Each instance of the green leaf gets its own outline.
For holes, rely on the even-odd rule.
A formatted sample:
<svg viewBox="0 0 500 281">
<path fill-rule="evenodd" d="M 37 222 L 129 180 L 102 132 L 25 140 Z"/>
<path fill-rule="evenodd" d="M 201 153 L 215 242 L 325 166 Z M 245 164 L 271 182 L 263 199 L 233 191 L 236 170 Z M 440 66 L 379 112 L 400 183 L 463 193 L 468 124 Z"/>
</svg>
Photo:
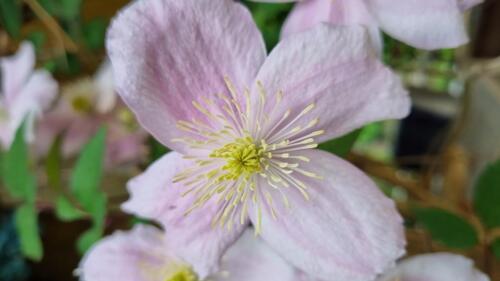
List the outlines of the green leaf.
<svg viewBox="0 0 500 281">
<path fill-rule="evenodd" d="M 28 34 L 27 39 L 32 42 L 35 48 L 36 52 L 40 52 L 44 43 L 46 39 L 45 33 L 44 33 L 40 31 L 35 31 Z"/>
<path fill-rule="evenodd" d="M 500 159 L 485 168 L 480 175 L 475 185 L 474 194 L 474 207 L 476 212 L 487 227 L 491 228 L 500 226 Z"/>
<path fill-rule="evenodd" d="M 346 157 L 355 143 L 360 134 L 363 129 L 358 129 L 350 133 L 339 138 L 326 142 L 319 145 L 319 149 L 321 149 L 335 154 L 341 157 Z"/>
<path fill-rule="evenodd" d="M 292 8 L 294 4 L 288 3 L 257 3 L 249 1 L 244 1 L 244 4 L 248 6 L 252 13 L 254 20 L 261 31 L 265 41 L 268 50 L 272 50 L 273 47 L 279 42 L 280 34 L 281 27 L 289 12 Z"/>
<path fill-rule="evenodd" d="M 60 19 L 68 21 L 74 20 L 79 17 L 82 0 L 38 0 L 42 6 L 46 9 L 48 13 Z"/>
<path fill-rule="evenodd" d="M 170 151 L 169 149 L 162 144 L 158 142 L 155 138 L 151 137 L 148 140 L 149 149 L 150 153 L 151 162 L 153 162 L 157 160 Z"/>
<path fill-rule="evenodd" d="M 375 140 L 382 134 L 383 126 L 381 122 L 377 122 L 365 126 L 362 129 L 357 140 L 358 143 L 362 143 L 366 144 L 374 141 Z"/>
<path fill-rule="evenodd" d="M 102 227 L 95 226 L 83 233 L 78 239 L 77 244 L 77 248 L 80 254 L 84 254 L 90 247 L 102 237 L 103 233 L 104 232 Z"/>
<path fill-rule="evenodd" d="M 466 249 L 475 246 L 478 242 L 477 234 L 473 226 L 469 224 L 466 220 L 450 212 L 441 209 L 433 208 L 424 208 L 420 209 L 416 209 L 415 214 L 418 222 L 422 224 L 430 233 L 433 239 L 440 242 L 449 247 L 459 249 Z"/>
<path fill-rule="evenodd" d="M 500 260 L 500 239 L 496 239 L 491 245 L 493 253 L 494 254 L 496 258 Z"/>
<path fill-rule="evenodd" d="M 56 207 L 55 211 L 58 218 L 62 221 L 72 221 L 83 218 L 85 215 L 85 213 L 81 211 L 77 208 L 65 197 L 61 195 L 57 198 L 56 203 Z"/>
<path fill-rule="evenodd" d="M 94 198 L 91 205 L 88 206 L 87 210 L 90 214 L 92 218 L 95 225 L 104 225 L 104 221 L 106 216 L 106 207 L 107 199 L 104 193 L 100 192 L 101 193 L 97 193 L 93 196 Z"/>
<path fill-rule="evenodd" d="M 80 236 L 77 242 L 77 248 L 79 253 L 83 254 L 97 241 L 101 238 L 104 232 L 105 219 L 106 215 L 106 198 L 103 193 L 95 194 L 95 198 L 92 205 L 90 206 L 89 211 L 91 213 L 93 220 L 93 224 L 92 228 Z"/>
<path fill-rule="evenodd" d="M 49 151 L 46 159 L 45 168 L 47 176 L 48 185 L 55 191 L 60 191 L 61 187 L 61 172 L 62 168 L 61 163 L 62 159 L 61 152 L 62 140 L 62 136 L 60 135 L 56 137 L 56 138 Z"/>
<path fill-rule="evenodd" d="M 106 29 L 108 24 L 102 19 L 94 19 L 86 23 L 83 27 L 83 35 L 86 45 L 89 49 L 94 50 L 100 49 L 104 47 Z"/>
<path fill-rule="evenodd" d="M 37 219 L 37 213 L 34 204 L 30 203 L 25 203 L 16 210 L 15 215 L 15 224 L 16 228 L 19 238 L 23 255 L 35 261 L 40 261 L 43 255 L 43 249 L 41 240 L 39 236 L 38 224 Z"/>
<path fill-rule="evenodd" d="M 16 0 L 0 0 L 0 21 L 5 29 L 9 34 L 11 36 L 15 38 L 19 38 L 22 22 L 22 12 L 21 8 L 20 1 Z"/>
<path fill-rule="evenodd" d="M 101 182 L 102 177 L 103 161 L 104 157 L 106 132 L 104 128 L 101 128 L 93 138 L 86 144 L 81 153 L 70 178 L 70 187 L 77 200 L 79 201 L 86 210 L 90 209 L 93 205 L 94 197 L 98 190 Z"/>
<path fill-rule="evenodd" d="M 36 189 L 36 180 L 29 171 L 29 166 L 28 149 L 24 139 L 25 125 L 22 125 L 17 131 L 14 139 L 9 150 L 4 155 L 3 160 L 5 165 L 2 165 L 2 172 L 4 183 L 7 189 L 12 196 L 18 199 L 22 199 L 34 201 Z"/>
</svg>

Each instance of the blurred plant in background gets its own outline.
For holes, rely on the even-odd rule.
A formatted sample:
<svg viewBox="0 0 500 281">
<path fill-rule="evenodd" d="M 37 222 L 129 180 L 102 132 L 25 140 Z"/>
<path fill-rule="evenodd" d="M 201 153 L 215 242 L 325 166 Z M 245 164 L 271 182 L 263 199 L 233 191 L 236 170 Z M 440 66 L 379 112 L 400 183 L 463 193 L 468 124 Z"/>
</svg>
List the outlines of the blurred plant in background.
<svg viewBox="0 0 500 281">
<path fill-rule="evenodd" d="M 36 124 L 35 143 L 25 142 L 25 124 L 19 128 L 11 146 L 0 154 L 1 185 L 0 190 L 0 280 L 27 280 L 30 274 L 34 280 L 67 280 L 79 257 L 106 233 L 118 228 L 127 228 L 139 220 L 123 215 L 118 206 L 127 199 L 126 181 L 168 151 L 140 128 L 132 114 L 112 90 L 112 74 L 106 73 L 105 36 L 108 23 L 117 10 L 127 4 L 128 0 L 0 0 L 0 58 L 14 55 L 23 41 L 30 41 L 35 47 L 38 68 L 50 71 L 61 89 L 58 99 Z M 462 140 L 465 129 L 484 123 L 468 123 L 473 94 L 478 95 L 478 78 L 498 69 L 498 61 L 476 61 L 464 48 L 429 51 L 416 49 L 384 34 L 383 61 L 398 72 L 411 90 L 415 105 L 414 113 L 402 123 L 391 121 L 372 124 L 331 142 L 321 144 L 320 148 L 348 159 L 375 179 L 385 193 L 394 199 L 405 218 L 410 255 L 439 251 L 449 251 L 469 256 L 494 280 L 500 280 L 500 160 L 500 146 L 490 148 L 487 157 L 474 158 L 467 142 Z M 249 7 L 270 51 L 279 41 L 282 25 L 293 7 L 292 3 L 261 3 L 241 1 Z M 72 240 L 56 246 L 50 243 L 51 228 L 63 233 L 72 233 Z M 72 267 L 55 277 L 61 270 L 51 257 L 62 251 L 67 255 Z M 496 124 L 492 114 L 483 113 L 480 120 Z M 476 146 L 482 136 L 476 135 L 473 142 Z M 477 23 L 480 14 L 476 11 L 473 23 Z M 500 85 L 494 73 L 491 80 Z"/>
</svg>

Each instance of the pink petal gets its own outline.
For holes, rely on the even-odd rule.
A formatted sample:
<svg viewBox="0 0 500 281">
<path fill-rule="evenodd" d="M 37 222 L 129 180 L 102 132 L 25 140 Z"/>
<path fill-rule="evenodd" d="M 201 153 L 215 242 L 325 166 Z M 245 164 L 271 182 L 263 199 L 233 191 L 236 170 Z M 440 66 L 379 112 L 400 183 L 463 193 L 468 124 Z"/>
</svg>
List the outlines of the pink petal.
<svg viewBox="0 0 500 281">
<path fill-rule="evenodd" d="M 267 94 L 264 112 L 268 115 L 269 120 L 261 131 L 268 132 L 289 109 L 291 118 L 298 115 L 307 106 L 314 103 L 316 107 L 299 120 L 303 127 L 313 119 L 319 118 L 319 123 L 312 129 L 322 129 L 326 132 L 318 138 L 319 142 L 335 138 L 373 121 L 404 117 L 409 113 L 410 99 L 401 84 L 400 79 L 380 62 L 370 46 L 368 35 L 362 27 L 355 26 L 334 28 L 325 24 L 319 24 L 317 27 L 284 39 L 274 49 L 259 72 L 256 80 L 261 81 Z M 283 98 L 280 103 L 276 104 L 276 93 L 283 90 Z M 254 97 L 252 107 L 259 108 L 259 100 Z"/>
<path fill-rule="evenodd" d="M 366 2 L 379 23 L 381 28 L 390 35 L 410 45 L 423 49 L 429 49 L 452 48 L 457 47 L 468 42 L 468 37 L 465 30 L 462 14 L 457 4 L 457 0 L 382 0 L 370 0 Z"/>
<path fill-rule="evenodd" d="M 449 253 L 435 253 L 433 254 L 428 254 L 420 255 L 408 258 L 399 263 L 397 267 L 387 273 L 378 279 L 378 281 L 391 281 L 395 280 L 404 281 L 488 281 L 490 280 L 486 275 L 475 268 L 473 261 L 463 256 Z"/>
<path fill-rule="evenodd" d="M 192 162 L 183 159 L 181 155 L 175 152 L 171 152 L 154 163 L 142 174 L 129 181 L 128 188 L 132 198 L 122 205 L 123 210 L 143 217 L 159 221 L 165 228 L 169 237 L 169 243 L 173 246 L 173 250 L 183 259 L 194 267 L 197 273 L 202 277 L 217 271 L 220 257 L 225 251 L 241 234 L 246 225 L 238 225 L 230 231 L 217 227 L 212 227 L 211 223 L 218 210 L 219 205 L 212 201 L 207 202 L 203 208 L 195 210 L 188 215 L 184 214 L 192 205 L 194 198 L 192 194 L 181 196 L 188 188 L 178 183 L 173 183 L 173 177 L 178 173 L 192 166 Z"/>
<path fill-rule="evenodd" d="M 214 97 L 218 94 L 227 92 L 223 77 L 228 76 L 241 93 L 244 87 L 249 87 L 265 57 L 265 47 L 261 35 L 246 8 L 232 0 L 148 0 L 135 2 L 124 9 L 114 21 L 108 33 L 107 45 L 115 76 L 118 92 L 135 113 L 143 126 L 161 142 L 169 147 L 182 152 L 186 152 L 185 146 L 179 143 L 173 143 L 171 139 L 186 136 L 176 126 L 176 121 L 197 119 L 209 123 L 206 117 L 194 108 L 192 101 L 199 101 L 203 97 Z"/>
<path fill-rule="evenodd" d="M 81 116 L 77 115 L 72 117 L 73 119 L 67 128 L 65 128 L 64 135 L 62 150 L 63 150 L 63 154 L 67 157 L 72 157 L 76 155 L 80 152 L 83 147 L 98 130 L 102 124 L 99 123 L 99 119 L 94 116 Z"/>
<path fill-rule="evenodd" d="M 21 44 L 17 53 L 13 57 L 0 58 L 0 64 L 2 79 L 2 85 L 1 89 L 5 96 L 7 103 L 11 103 L 17 96 L 33 71 L 35 64 L 35 54 L 33 45 L 26 41 Z"/>
<path fill-rule="evenodd" d="M 291 12 L 283 26 L 282 33 L 282 37 L 286 37 L 293 34 L 307 30 L 322 22 L 337 25 L 364 25 L 369 31 L 373 43 L 380 51 L 382 47 L 382 40 L 378 26 L 375 20 L 368 11 L 364 0 L 310 0 L 308 1 L 300 1 Z"/>
<path fill-rule="evenodd" d="M 209 280 L 220 281 L 262 281 L 266 280 L 287 281 L 296 281 L 301 280 L 299 274 L 296 269 L 289 264 L 272 250 L 259 238 L 254 236 L 252 230 L 246 230 L 233 246 L 229 248 L 225 255 L 224 255 L 220 273 L 213 275 Z"/>
<path fill-rule="evenodd" d="M 373 280 L 376 276 L 394 265 L 394 261 L 404 253 L 405 241 L 402 220 L 395 207 L 394 202 L 388 199 L 378 188 L 372 180 L 359 170 L 343 160 L 331 154 L 318 150 L 310 150 L 302 154 L 312 160 L 300 168 L 313 172 L 323 177 L 323 179 L 313 179 L 296 174 L 297 178 L 306 184 L 310 199 L 306 200 L 294 187 L 283 190 L 290 204 L 290 210 L 282 203 L 281 195 L 263 181 L 259 182 L 259 188 L 278 193 L 273 195 L 277 220 L 273 220 L 268 209 L 262 209 L 262 238 L 279 254 L 298 268 L 316 278 L 334 281 L 360 281 Z M 254 208 L 250 213 L 252 222 L 257 220 Z"/>
<path fill-rule="evenodd" d="M 166 242 L 164 238 L 164 234 L 159 230 L 151 226 L 137 225 L 129 232 L 118 231 L 97 243 L 86 255 L 83 259 L 78 270 L 80 276 L 80 280 L 91 281 L 108 281 L 112 280 L 127 281 L 163 281 L 169 276 L 162 276 L 170 263 L 175 262 L 168 254 Z"/>
<path fill-rule="evenodd" d="M 114 109 L 117 102 L 117 95 L 115 91 L 113 71 L 109 60 L 105 60 L 102 64 L 95 75 L 94 79 L 94 83 L 96 88 L 96 93 L 98 94 L 96 98 L 96 108 L 99 113 L 104 114 L 110 112 Z"/>
<path fill-rule="evenodd" d="M 52 77 L 50 73 L 44 70 L 38 70 L 33 73 L 24 84 L 16 95 L 15 99 L 11 100 L 8 108 L 9 116 L 9 124 L 10 136 L 7 146 L 9 146 L 16 131 L 25 119 L 26 118 L 27 122 L 26 126 L 27 130 L 26 135 L 26 141 L 31 142 L 35 139 L 34 128 L 34 123 L 37 118 L 40 118 L 44 111 L 49 107 L 56 97 L 58 92 L 58 84 Z"/>
<path fill-rule="evenodd" d="M 147 149 L 146 145 L 147 133 L 140 129 L 131 130 L 119 121 L 113 120 L 107 123 L 108 133 L 106 155 L 106 167 L 112 168 L 117 165 L 131 163 L 140 163 L 144 161 L 147 155 Z"/>
</svg>

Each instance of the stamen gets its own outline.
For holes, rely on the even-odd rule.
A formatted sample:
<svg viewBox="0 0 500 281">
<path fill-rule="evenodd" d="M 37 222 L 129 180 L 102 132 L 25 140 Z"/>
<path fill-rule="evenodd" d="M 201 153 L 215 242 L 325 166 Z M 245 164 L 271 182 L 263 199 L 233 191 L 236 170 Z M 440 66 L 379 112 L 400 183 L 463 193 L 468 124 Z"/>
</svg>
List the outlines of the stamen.
<svg viewBox="0 0 500 281">
<path fill-rule="evenodd" d="M 226 94 L 214 95 L 217 100 L 203 97 L 200 102 L 192 101 L 193 106 L 206 117 L 206 121 L 194 119 L 190 121 L 182 120 L 177 122 L 178 128 L 188 134 L 184 137 L 177 137 L 171 141 L 182 143 L 195 151 L 183 158 L 192 162 L 193 166 L 177 174 L 173 179 L 174 183 L 181 183 L 186 189 L 182 191 L 182 196 L 193 196 L 193 204 L 185 212 L 185 216 L 208 203 L 216 205 L 217 211 L 212 220 L 212 226 L 224 227 L 230 232 L 235 223 L 246 224 L 250 205 L 252 203 L 256 218 L 254 222 L 256 235 L 262 232 L 262 217 L 264 208 L 274 220 L 279 219 L 278 204 L 282 204 L 286 209 L 292 208 L 286 193 L 295 190 L 299 191 L 305 199 L 309 201 L 308 186 L 300 178 L 306 177 L 319 180 L 322 177 L 301 167 L 312 160 L 300 154 L 301 151 L 317 147 L 316 137 L 322 135 L 325 131 L 312 129 L 319 123 L 319 118 L 313 118 L 305 124 L 298 121 L 314 110 L 315 104 L 309 104 L 299 113 L 291 118 L 292 110 L 286 110 L 277 122 L 270 124 L 269 116 L 274 116 L 274 112 L 283 100 L 284 94 L 281 90 L 275 93 L 274 104 L 266 109 L 266 92 L 262 83 L 257 81 L 258 103 L 252 109 L 250 92 L 246 89 L 241 96 L 228 78 L 223 77 L 227 88 Z M 258 178 L 267 185 L 256 185 Z"/>
</svg>

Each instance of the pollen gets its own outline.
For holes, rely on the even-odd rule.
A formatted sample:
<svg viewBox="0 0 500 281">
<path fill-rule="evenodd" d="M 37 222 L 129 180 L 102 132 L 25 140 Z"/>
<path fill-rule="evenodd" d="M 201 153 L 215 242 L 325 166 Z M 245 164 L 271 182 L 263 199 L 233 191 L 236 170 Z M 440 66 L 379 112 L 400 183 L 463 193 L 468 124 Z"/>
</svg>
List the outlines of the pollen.
<svg viewBox="0 0 500 281">
<path fill-rule="evenodd" d="M 235 180 L 242 176 L 248 180 L 250 176 L 261 171 L 262 170 L 261 161 L 263 159 L 264 149 L 256 145 L 251 137 L 246 137 L 242 138 L 238 138 L 233 142 L 225 145 L 221 148 L 214 150 L 209 156 L 213 158 L 221 158 L 226 160 L 226 164 L 222 168 L 225 172 L 224 174 L 218 177 L 218 181 L 231 180 Z"/>
</svg>

